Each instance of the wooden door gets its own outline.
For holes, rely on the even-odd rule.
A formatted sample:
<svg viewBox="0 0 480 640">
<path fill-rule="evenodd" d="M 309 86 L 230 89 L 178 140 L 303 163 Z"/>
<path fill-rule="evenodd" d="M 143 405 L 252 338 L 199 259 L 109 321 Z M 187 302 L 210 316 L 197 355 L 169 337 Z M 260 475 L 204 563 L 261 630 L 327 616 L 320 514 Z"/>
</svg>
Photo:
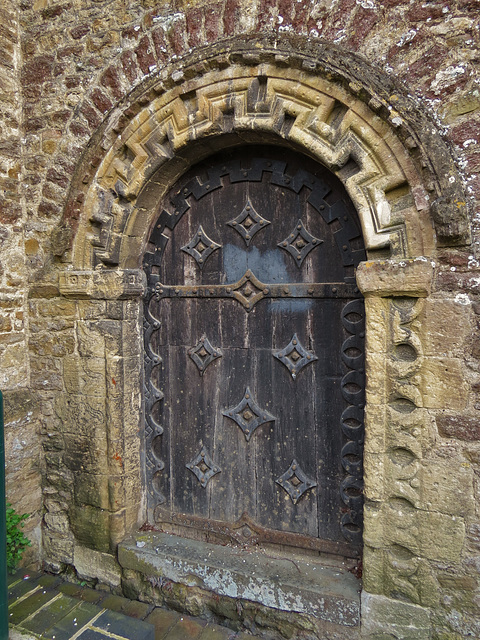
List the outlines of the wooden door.
<svg viewBox="0 0 480 640">
<path fill-rule="evenodd" d="M 215 541 L 268 542 L 355 555 L 361 543 L 361 501 L 364 384 L 364 304 L 355 285 L 354 268 L 365 256 L 356 212 L 335 176 L 312 161 L 289 150 L 246 147 L 192 168 L 170 193 L 154 227 L 143 263 L 149 282 L 145 302 L 146 477 L 151 525 Z"/>
</svg>

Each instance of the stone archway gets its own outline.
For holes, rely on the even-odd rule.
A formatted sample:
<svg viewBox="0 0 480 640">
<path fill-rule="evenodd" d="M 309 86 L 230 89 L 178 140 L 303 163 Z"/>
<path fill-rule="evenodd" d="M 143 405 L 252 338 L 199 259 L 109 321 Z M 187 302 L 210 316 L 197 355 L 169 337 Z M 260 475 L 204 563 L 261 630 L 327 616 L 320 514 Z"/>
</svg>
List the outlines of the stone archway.
<svg viewBox="0 0 480 640">
<path fill-rule="evenodd" d="M 127 117 L 117 110 L 106 124 L 92 162 L 84 176 L 84 196 L 73 188 L 67 212 L 73 210 L 80 221 L 73 246 L 71 268 L 60 277 L 61 294 L 78 299 L 120 300 L 120 333 L 110 338 L 117 346 L 129 334 L 114 364 L 122 385 L 106 396 L 106 439 L 111 449 L 108 472 L 110 495 L 107 543 L 86 542 L 101 552 L 113 548 L 138 521 L 138 499 L 141 494 L 140 455 L 136 437 L 140 412 L 140 355 L 141 333 L 139 296 L 143 290 L 142 275 L 138 268 L 148 234 L 158 213 L 155 205 L 188 166 L 222 148 L 259 142 L 277 143 L 299 150 L 322 163 L 340 177 L 357 209 L 371 260 L 360 265 L 356 279 L 366 298 L 367 332 L 367 433 L 365 463 L 366 494 L 364 607 L 367 633 L 388 629 L 389 624 L 397 625 L 395 611 L 421 634 L 428 632 L 428 607 L 434 605 L 429 564 L 431 558 L 453 559 L 463 541 L 462 523 L 436 510 L 439 497 L 425 479 L 424 453 L 429 445 L 428 393 L 424 390 L 436 372 L 424 367 L 422 328 L 425 321 L 424 300 L 430 295 L 436 240 L 453 243 L 465 235 L 464 210 L 458 178 L 446 182 L 422 141 L 422 126 L 410 121 L 367 82 L 328 67 L 328 61 L 273 48 L 258 54 L 233 47 L 227 52 L 212 51 L 202 61 L 174 66 L 136 97 Z M 439 533 L 434 542 L 427 535 L 434 527 Z M 65 237 L 65 224 L 57 236 Z"/>
<path fill-rule="evenodd" d="M 382 249 L 399 257 L 432 254 L 433 238 L 428 210 L 428 195 L 414 162 L 394 131 L 396 123 L 385 122 L 362 101 L 338 85 L 318 75 L 272 64 L 264 63 L 255 66 L 231 65 L 225 70 L 213 70 L 179 84 L 150 102 L 128 125 L 107 152 L 86 195 L 83 213 L 86 224 L 79 228 L 75 241 L 73 259 L 75 266 L 88 268 L 99 263 L 136 267 L 140 253 L 134 252 L 133 242 L 140 250 L 144 241 L 144 228 L 152 224 L 150 195 L 155 184 L 155 198 L 194 161 L 226 146 L 278 138 L 284 144 L 304 151 L 335 172 L 343 181 L 359 213 L 367 247 L 371 251 Z M 101 199 L 102 213 L 97 210 Z M 93 238 L 84 242 L 89 233 Z"/>
</svg>

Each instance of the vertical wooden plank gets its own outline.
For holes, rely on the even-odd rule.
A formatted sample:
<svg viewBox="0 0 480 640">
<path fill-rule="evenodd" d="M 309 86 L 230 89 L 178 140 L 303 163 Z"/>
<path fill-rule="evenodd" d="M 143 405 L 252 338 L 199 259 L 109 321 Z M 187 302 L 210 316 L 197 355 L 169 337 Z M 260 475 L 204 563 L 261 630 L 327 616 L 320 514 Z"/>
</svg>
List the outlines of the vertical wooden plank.
<svg viewBox="0 0 480 640">
<path fill-rule="evenodd" d="M 334 540 L 342 540 L 339 524 L 341 514 L 340 485 L 344 476 L 340 455 L 344 440 L 340 428 L 340 416 L 345 405 L 340 384 L 346 369 L 339 352 L 346 334 L 339 319 L 344 300 L 289 299 L 286 285 L 284 299 L 262 300 L 249 313 L 237 300 L 174 299 L 154 302 L 153 314 L 161 324 L 151 341 L 165 362 L 153 374 L 166 396 L 157 418 L 166 425 L 159 450 L 166 460 L 163 488 L 170 494 L 170 511 L 234 523 L 246 511 L 260 526 Z M 301 282 L 341 282 L 345 274 L 342 251 L 334 234 L 343 228 L 341 220 L 328 225 L 320 210 L 308 203 L 310 188 L 291 189 L 291 178 L 285 176 L 285 184 L 273 184 L 272 172 L 265 171 L 261 179 L 233 181 L 225 175 L 222 187 L 198 197 L 188 196 L 189 207 L 169 236 L 159 274 L 164 285 L 235 284 L 249 268 L 265 284 Z M 223 412 L 239 405 L 248 386 L 258 405 L 275 416 L 275 421 L 259 426 L 248 442 L 239 426 Z M 295 380 L 273 353 L 288 346 L 295 333 L 305 349 L 313 350 L 318 359 L 299 372 Z M 294 232 L 299 220 L 314 237 L 322 240 L 301 263 L 278 245 Z M 315 484 L 295 502 L 276 481 L 294 460 Z M 247 244 L 234 225 L 228 224 L 243 211 L 247 201 L 268 223 Z M 195 237 L 200 224 L 209 238 L 221 246 L 201 265 L 181 249 Z M 188 353 L 204 335 L 224 354 L 201 374 Z M 203 446 L 221 470 L 204 487 L 185 465 L 197 457 Z M 267 154 L 274 160 L 285 160 L 284 154 L 267 149 L 252 149 L 236 153 L 245 171 L 234 175 L 247 175 L 255 154 Z M 305 168 L 325 178 L 326 170 L 291 152 L 287 158 L 290 177 Z M 325 199 L 330 205 L 346 197 L 332 179 L 332 189 Z M 197 175 L 201 183 L 206 179 L 205 166 L 190 170 L 180 187 Z M 353 214 L 346 203 L 346 213 Z"/>
</svg>

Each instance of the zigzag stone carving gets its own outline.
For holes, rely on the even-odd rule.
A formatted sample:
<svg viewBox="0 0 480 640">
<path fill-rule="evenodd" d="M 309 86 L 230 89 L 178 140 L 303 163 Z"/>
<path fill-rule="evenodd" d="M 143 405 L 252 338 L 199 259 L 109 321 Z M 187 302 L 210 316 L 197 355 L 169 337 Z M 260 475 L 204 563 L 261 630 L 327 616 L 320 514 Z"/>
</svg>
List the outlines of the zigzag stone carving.
<svg viewBox="0 0 480 640">
<path fill-rule="evenodd" d="M 144 241 L 145 213 L 141 208 L 148 195 L 144 188 L 159 168 L 164 166 L 182 148 L 202 137 L 237 131 L 247 140 L 250 131 L 261 131 L 305 148 L 342 179 L 359 212 L 367 247 L 371 249 L 388 247 L 399 256 L 426 252 L 421 239 L 426 234 L 415 229 L 425 214 L 415 206 L 421 187 L 415 184 L 414 170 L 405 156 L 404 148 L 389 126 L 374 116 L 361 101 L 319 76 L 269 64 L 261 65 L 260 77 L 252 77 L 251 69 L 235 63 L 226 70 L 211 72 L 166 91 L 138 113 L 106 154 L 88 191 L 85 207 L 92 225 L 79 233 L 86 233 L 92 240 L 87 244 L 79 237 L 78 246 L 86 246 L 86 255 L 75 257 L 86 264 L 123 264 L 127 248 L 122 248 L 125 228 L 130 228 L 129 242 L 130 252 L 135 235 L 139 245 Z M 407 237 L 405 221 L 408 217 L 411 234 Z M 181 97 L 186 91 L 189 95 L 188 105 Z M 259 83 L 263 83 L 262 92 L 254 89 Z M 402 190 L 402 199 L 395 197 L 398 190 Z"/>
</svg>

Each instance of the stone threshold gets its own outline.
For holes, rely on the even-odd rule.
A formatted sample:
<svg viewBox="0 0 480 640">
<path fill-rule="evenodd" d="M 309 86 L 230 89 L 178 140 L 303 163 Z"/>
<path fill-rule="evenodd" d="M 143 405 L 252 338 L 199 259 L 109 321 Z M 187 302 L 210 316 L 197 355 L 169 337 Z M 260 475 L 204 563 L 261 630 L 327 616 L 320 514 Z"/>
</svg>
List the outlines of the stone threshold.
<svg viewBox="0 0 480 640">
<path fill-rule="evenodd" d="M 260 550 L 229 545 L 223 546 L 156 532 L 136 533 L 119 545 L 118 556 L 122 568 L 140 572 L 152 584 L 166 580 L 205 590 L 214 596 L 223 596 L 257 603 L 271 609 L 304 614 L 337 625 L 356 627 L 360 624 L 360 583 L 340 560 L 323 563 L 315 556 L 282 556 L 274 557 Z"/>
</svg>

